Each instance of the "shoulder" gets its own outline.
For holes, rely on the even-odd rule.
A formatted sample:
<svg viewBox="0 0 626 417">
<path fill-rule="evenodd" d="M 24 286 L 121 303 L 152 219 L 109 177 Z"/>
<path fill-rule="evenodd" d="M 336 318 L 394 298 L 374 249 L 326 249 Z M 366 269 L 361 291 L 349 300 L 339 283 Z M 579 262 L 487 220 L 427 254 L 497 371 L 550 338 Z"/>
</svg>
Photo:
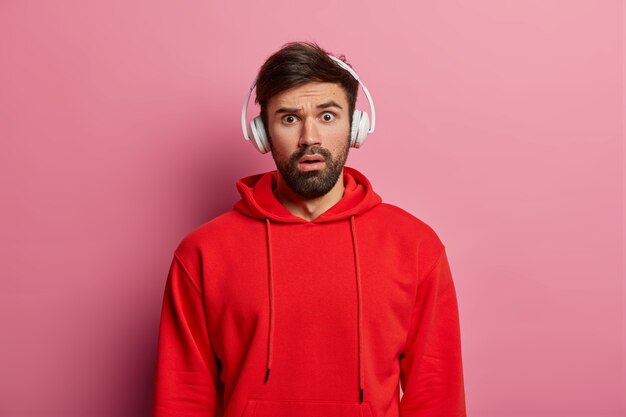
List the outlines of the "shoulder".
<svg viewBox="0 0 626 417">
<path fill-rule="evenodd" d="M 400 241 L 403 245 L 416 248 L 423 255 L 427 257 L 437 257 L 446 247 L 434 229 L 426 222 L 409 212 L 397 206 L 387 203 L 380 203 L 371 213 L 373 222 L 378 223 L 385 229 L 385 233 L 393 237 L 394 241 Z"/>
<path fill-rule="evenodd" d="M 387 203 L 381 203 L 377 208 L 376 213 L 381 219 L 391 225 L 395 228 L 399 228 L 407 230 L 411 233 L 417 233 L 425 238 L 435 240 L 439 240 L 438 235 L 432 227 L 424 221 L 411 213 L 397 206 Z"/>
<path fill-rule="evenodd" d="M 242 238 L 251 226 L 263 227 L 263 223 L 242 214 L 232 209 L 198 226 L 190 231 L 182 237 L 175 249 L 174 254 L 177 258 L 185 263 L 197 261 L 203 256 L 207 254 L 218 252 L 219 249 L 229 245 L 229 243 Z"/>
</svg>

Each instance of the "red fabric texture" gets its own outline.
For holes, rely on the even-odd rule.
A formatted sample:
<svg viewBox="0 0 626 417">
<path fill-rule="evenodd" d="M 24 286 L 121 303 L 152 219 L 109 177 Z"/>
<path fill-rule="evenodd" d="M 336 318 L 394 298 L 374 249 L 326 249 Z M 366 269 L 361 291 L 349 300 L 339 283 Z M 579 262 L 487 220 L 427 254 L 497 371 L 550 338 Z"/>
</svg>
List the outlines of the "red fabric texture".
<svg viewBox="0 0 626 417">
<path fill-rule="evenodd" d="M 236 183 L 242 198 L 231 210 L 193 230 L 182 239 L 174 253 L 165 288 L 161 315 L 153 412 L 156 417 L 182 416 L 271 417 L 392 417 L 462 417 L 466 415 L 457 298 L 444 246 L 430 226 L 403 210 L 382 202 L 365 176 L 352 168 L 344 167 L 344 198 L 312 222 L 292 215 L 272 194 L 276 184 L 276 171 L 244 178 Z M 399 382 L 405 394 L 400 401 Z"/>
</svg>

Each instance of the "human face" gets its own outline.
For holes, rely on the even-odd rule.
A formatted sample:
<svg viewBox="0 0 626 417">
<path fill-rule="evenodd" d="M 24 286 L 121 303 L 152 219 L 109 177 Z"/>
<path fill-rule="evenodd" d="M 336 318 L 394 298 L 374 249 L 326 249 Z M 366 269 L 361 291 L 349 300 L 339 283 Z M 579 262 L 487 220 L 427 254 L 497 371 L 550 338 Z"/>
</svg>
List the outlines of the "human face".
<svg viewBox="0 0 626 417">
<path fill-rule="evenodd" d="M 334 187 L 341 174 L 348 154 L 350 125 L 347 96 L 340 84 L 321 82 L 311 82 L 282 92 L 268 100 L 267 117 L 271 151 L 278 170 L 289 187 L 295 192 L 305 198 L 315 198 L 326 194 Z"/>
</svg>

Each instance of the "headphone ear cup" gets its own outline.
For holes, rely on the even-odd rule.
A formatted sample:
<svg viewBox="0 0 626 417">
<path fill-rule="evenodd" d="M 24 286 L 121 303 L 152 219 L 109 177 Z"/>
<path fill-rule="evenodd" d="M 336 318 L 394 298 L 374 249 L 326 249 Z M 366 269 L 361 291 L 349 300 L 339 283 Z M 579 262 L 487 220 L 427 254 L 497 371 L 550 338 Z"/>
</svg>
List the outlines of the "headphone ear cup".
<svg viewBox="0 0 626 417">
<path fill-rule="evenodd" d="M 365 141 L 369 133 L 370 127 L 370 122 L 368 113 L 359 110 L 355 110 L 353 114 L 353 119 L 351 129 L 351 147 L 359 148 Z"/>
<path fill-rule="evenodd" d="M 248 136 L 252 139 L 253 144 L 258 151 L 263 154 L 269 152 L 270 148 L 263 122 L 260 116 L 258 116 L 250 121 L 248 132 Z"/>
<path fill-rule="evenodd" d="M 362 112 L 358 110 L 354 110 L 352 120 L 351 126 L 350 145 L 352 147 L 356 147 L 356 142 L 358 135 L 358 130 L 360 123 Z"/>
</svg>

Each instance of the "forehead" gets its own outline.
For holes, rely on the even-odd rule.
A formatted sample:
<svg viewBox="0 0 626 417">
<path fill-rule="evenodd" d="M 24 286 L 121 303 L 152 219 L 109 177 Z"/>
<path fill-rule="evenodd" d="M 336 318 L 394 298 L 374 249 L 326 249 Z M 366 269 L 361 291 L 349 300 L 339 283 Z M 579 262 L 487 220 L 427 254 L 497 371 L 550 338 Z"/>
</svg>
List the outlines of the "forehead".
<svg viewBox="0 0 626 417">
<path fill-rule="evenodd" d="M 347 98 L 344 90 L 341 85 L 337 83 L 319 82 L 310 82 L 284 91 L 272 97 L 268 102 L 268 108 L 287 106 L 296 107 L 307 104 L 314 105 L 323 103 L 332 100 L 347 108 Z"/>
</svg>

